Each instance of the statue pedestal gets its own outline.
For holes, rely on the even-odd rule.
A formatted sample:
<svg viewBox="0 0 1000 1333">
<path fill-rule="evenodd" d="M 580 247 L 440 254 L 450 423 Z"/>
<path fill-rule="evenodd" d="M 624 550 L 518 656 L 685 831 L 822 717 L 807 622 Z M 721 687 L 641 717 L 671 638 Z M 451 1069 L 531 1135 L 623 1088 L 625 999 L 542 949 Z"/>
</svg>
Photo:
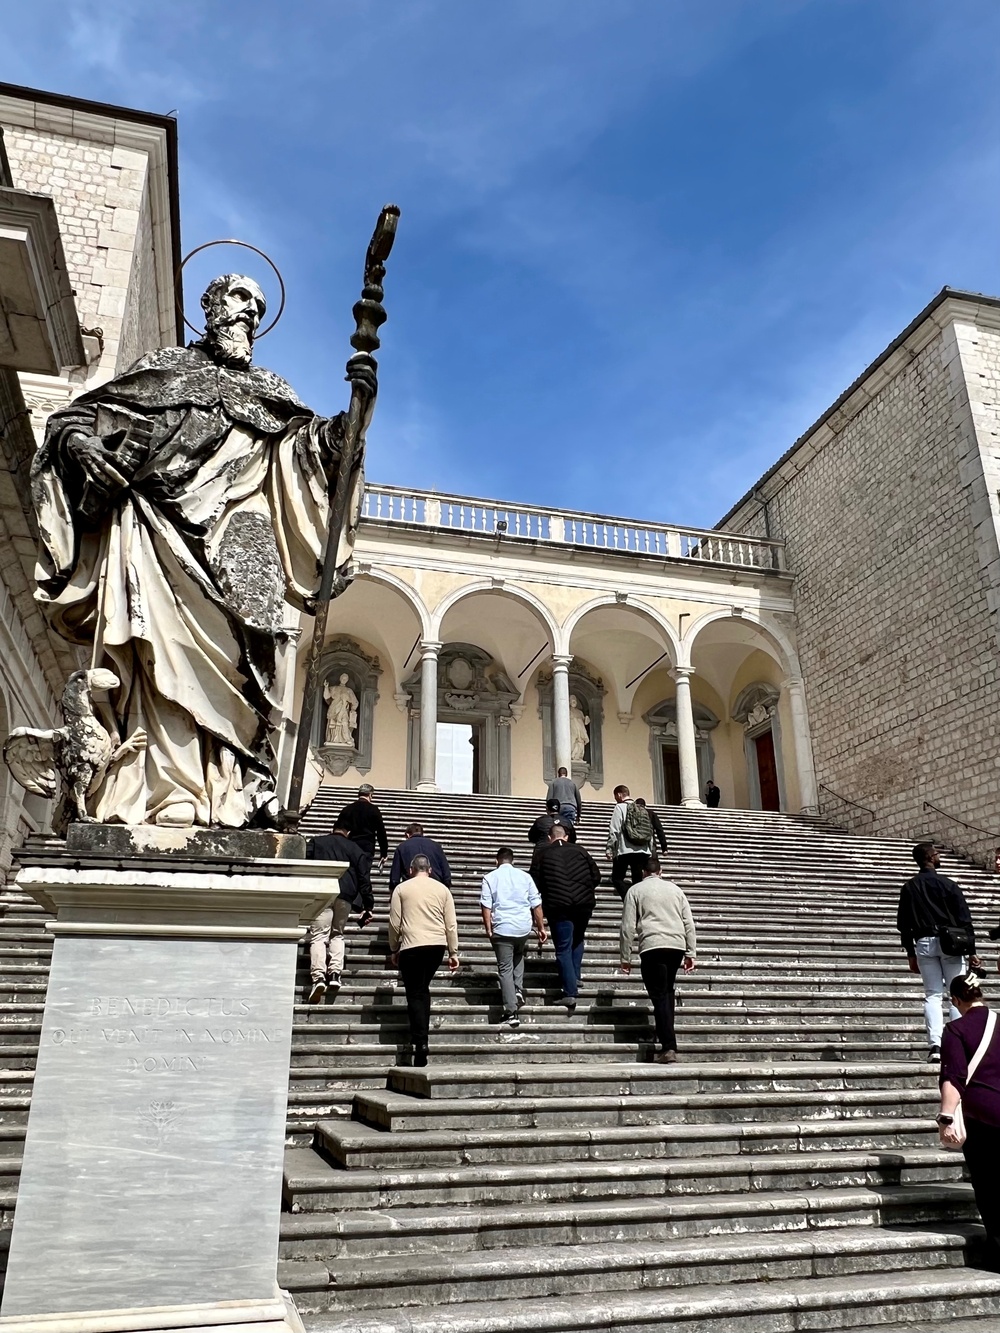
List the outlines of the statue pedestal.
<svg viewBox="0 0 1000 1333">
<path fill-rule="evenodd" d="M 305 861 L 302 840 L 236 832 L 227 855 L 227 834 L 105 828 L 71 830 L 66 847 L 27 855 L 16 883 L 55 914 L 53 954 L 0 1322 L 8 1332 L 104 1333 L 168 1329 L 301 1330 L 293 1304 L 277 1289 L 276 1270 L 296 954 L 305 925 L 335 896 L 341 863 Z M 259 839 L 272 839 L 263 860 L 244 855 Z"/>
</svg>

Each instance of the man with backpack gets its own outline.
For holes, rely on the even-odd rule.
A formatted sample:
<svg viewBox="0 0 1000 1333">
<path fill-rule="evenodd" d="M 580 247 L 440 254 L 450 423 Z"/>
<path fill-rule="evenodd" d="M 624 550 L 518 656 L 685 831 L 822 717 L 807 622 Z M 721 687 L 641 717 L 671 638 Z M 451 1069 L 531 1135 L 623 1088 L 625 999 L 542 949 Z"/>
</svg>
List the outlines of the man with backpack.
<svg viewBox="0 0 1000 1333">
<path fill-rule="evenodd" d="M 612 860 L 612 885 L 623 901 L 628 890 L 627 877 L 633 885 L 641 882 L 645 874 L 648 859 L 652 852 L 653 827 L 648 810 L 631 799 L 629 789 L 622 784 L 614 789 L 614 796 L 617 803 L 611 819 L 605 855 Z"/>
<path fill-rule="evenodd" d="M 940 856 L 933 843 L 925 842 L 913 847 L 912 855 L 920 870 L 902 887 L 897 914 L 897 926 L 911 972 L 921 974 L 925 994 L 925 1018 L 929 1047 L 928 1061 L 940 1062 L 943 1027 L 943 1000 L 950 995 L 950 983 L 966 969 L 964 958 L 969 958 L 969 967 L 978 968 L 982 964 L 976 953 L 975 935 L 970 911 L 959 886 L 939 872 Z M 960 1016 L 952 1004 L 950 1016 L 953 1021 Z"/>
</svg>

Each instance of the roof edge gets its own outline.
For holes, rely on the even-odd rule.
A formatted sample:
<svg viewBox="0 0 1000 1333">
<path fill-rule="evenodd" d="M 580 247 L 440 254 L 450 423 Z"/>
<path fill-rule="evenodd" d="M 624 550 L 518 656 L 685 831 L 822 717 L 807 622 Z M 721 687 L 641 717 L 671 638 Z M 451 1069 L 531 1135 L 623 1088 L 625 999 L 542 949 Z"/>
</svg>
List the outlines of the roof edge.
<svg viewBox="0 0 1000 1333">
<path fill-rule="evenodd" d="M 723 528 L 742 507 L 755 498 L 755 493 L 782 468 L 795 453 L 825 424 L 836 414 L 876 371 L 898 351 L 941 305 L 951 300 L 989 306 L 1000 309 L 1000 297 L 944 286 L 888 346 L 861 372 L 822 415 L 806 429 L 776 461 L 725 514 L 714 526 L 715 530 Z"/>
<path fill-rule="evenodd" d="M 175 117 L 23 86 L 0 82 L 0 97 L 7 97 L 134 123 L 161 130 L 164 134 L 169 185 L 169 201 L 172 269 L 175 276 L 179 272 L 182 259 L 179 184 L 179 164 L 177 122 Z M 185 325 L 180 300 L 175 294 L 175 327 L 178 346 L 183 346 L 185 341 Z"/>
</svg>

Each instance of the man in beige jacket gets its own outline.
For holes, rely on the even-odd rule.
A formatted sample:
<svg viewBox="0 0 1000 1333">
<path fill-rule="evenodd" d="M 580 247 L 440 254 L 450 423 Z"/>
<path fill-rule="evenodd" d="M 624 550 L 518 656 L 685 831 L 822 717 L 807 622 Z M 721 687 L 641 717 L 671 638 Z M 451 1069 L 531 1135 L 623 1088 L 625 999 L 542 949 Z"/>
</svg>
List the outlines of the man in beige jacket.
<svg viewBox="0 0 1000 1333">
<path fill-rule="evenodd" d="M 659 859 L 651 854 L 648 858 L 644 879 L 629 888 L 624 900 L 620 937 L 621 971 L 630 974 L 633 943 L 638 943 L 642 979 L 653 1006 L 656 1030 L 661 1050 L 654 1058 L 658 1063 L 676 1063 L 677 1057 L 674 1018 L 674 985 L 677 972 L 682 965 L 686 973 L 695 967 L 696 941 L 694 921 L 687 898 L 677 884 L 661 878 Z"/>
<path fill-rule="evenodd" d="M 431 876 L 429 859 L 419 854 L 410 863 L 409 878 L 397 888 L 391 899 L 389 922 L 389 943 L 391 960 L 399 969 L 405 988 L 414 1067 L 427 1066 L 430 1011 L 430 983 L 447 953 L 449 971 L 454 972 L 459 968 L 457 920 L 454 901 L 449 889 Z"/>
</svg>

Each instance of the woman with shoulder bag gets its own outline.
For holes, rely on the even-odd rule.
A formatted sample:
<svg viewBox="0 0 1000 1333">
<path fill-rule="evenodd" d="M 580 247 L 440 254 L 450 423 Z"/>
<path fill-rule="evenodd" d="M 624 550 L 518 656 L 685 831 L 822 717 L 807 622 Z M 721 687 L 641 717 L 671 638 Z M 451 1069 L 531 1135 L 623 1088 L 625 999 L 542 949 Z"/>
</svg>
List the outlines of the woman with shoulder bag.
<svg viewBox="0 0 1000 1333">
<path fill-rule="evenodd" d="M 985 1005 L 979 977 L 974 970 L 951 981 L 951 997 L 961 1016 L 947 1025 L 943 1036 L 940 1080 L 941 1106 L 937 1120 L 942 1148 L 963 1151 L 980 1214 L 992 1248 L 1000 1251 L 1000 1036 L 996 1035 L 997 1014 Z"/>
</svg>

